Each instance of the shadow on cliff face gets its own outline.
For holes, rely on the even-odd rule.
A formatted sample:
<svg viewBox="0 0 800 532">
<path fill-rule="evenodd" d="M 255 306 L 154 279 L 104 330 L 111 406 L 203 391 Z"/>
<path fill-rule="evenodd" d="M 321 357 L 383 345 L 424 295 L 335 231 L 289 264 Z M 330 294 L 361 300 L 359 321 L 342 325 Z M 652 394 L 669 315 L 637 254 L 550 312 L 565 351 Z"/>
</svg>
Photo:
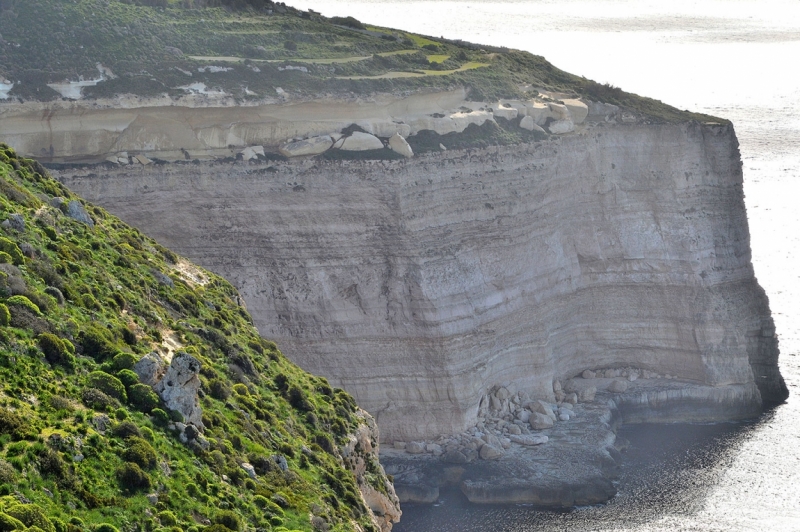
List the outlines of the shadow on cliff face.
<svg viewBox="0 0 800 532">
<path fill-rule="evenodd" d="M 703 424 L 641 425 L 621 427 L 617 436 L 630 442 L 623 459 L 618 495 L 606 504 L 561 511 L 545 511 L 523 505 L 492 506 L 472 505 L 456 487 L 443 489 L 439 501 L 433 505 L 404 504 L 402 521 L 393 529 L 397 532 L 454 531 L 510 531 L 603 530 L 620 529 L 649 530 L 652 523 L 663 518 L 692 516 L 703 510 L 710 495 L 730 468 L 745 443 L 752 439 L 761 427 L 770 425 L 775 414 L 773 410 L 752 421 L 736 423 Z"/>
</svg>

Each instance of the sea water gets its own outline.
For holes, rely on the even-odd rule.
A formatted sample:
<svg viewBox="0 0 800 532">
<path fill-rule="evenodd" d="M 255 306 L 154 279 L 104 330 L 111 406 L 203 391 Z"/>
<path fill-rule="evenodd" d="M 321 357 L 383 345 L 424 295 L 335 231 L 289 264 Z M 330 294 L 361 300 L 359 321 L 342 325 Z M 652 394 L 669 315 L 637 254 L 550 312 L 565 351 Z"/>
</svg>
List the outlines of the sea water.
<svg viewBox="0 0 800 532">
<path fill-rule="evenodd" d="M 471 505 L 456 491 L 444 493 L 436 506 L 405 506 L 398 532 L 462 531 L 597 530 L 642 531 L 692 530 L 703 531 L 800 531 L 800 237 L 800 1 L 706 0 L 641 1 L 637 0 L 490 0 L 486 1 L 416 0 L 389 2 L 374 0 L 289 0 L 294 7 L 315 10 L 327 16 L 354 16 L 362 22 L 430 35 L 521 49 L 543 56 L 566 71 L 664 101 L 677 107 L 732 119 L 740 142 L 754 266 L 757 278 L 768 294 L 781 344 L 781 370 L 792 394 L 787 403 L 748 423 L 734 424 L 625 427 L 621 433 L 632 442 L 625 456 L 618 496 L 608 504 L 562 512 L 544 512 L 525 506 L 485 507 Z"/>
</svg>

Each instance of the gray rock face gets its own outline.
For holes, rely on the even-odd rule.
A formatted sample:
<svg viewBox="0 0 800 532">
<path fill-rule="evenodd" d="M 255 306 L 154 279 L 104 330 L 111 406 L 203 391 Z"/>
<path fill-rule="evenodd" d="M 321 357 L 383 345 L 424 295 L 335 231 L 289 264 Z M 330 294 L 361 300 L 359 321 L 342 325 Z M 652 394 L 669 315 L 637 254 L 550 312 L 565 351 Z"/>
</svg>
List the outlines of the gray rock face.
<svg viewBox="0 0 800 532">
<path fill-rule="evenodd" d="M 169 409 L 180 412 L 183 416 L 186 423 L 190 423 L 202 429 L 202 411 L 199 403 L 198 394 L 201 384 L 198 376 L 201 366 L 199 361 L 187 353 L 179 352 L 173 357 L 172 361 L 163 376 L 153 388 L 155 392 L 159 395 Z"/>
<path fill-rule="evenodd" d="M 94 222 L 88 213 L 80 202 L 76 200 L 71 200 L 67 205 L 66 214 L 70 217 L 91 227 L 94 227 Z"/>
<path fill-rule="evenodd" d="M 686 125 L 617 125 L 586 129 L 585 134 L 551 138 L 536 144 L 466 151 L 454 150 L 393 162 L 315 162 L 314 168 L 295 162 L 271 164 L 277 171 L 269 180 L 232 166 L 222 177 L 212 165 L 143 167 L 134 181 L 120 168 L 103 169 L 97 178 L 61 173 L 66 184 L 182 254 L 227 277 L 239 288 L 262 335 L 277 341 L 286 354 L 305 368 L 352 392 L 359 404 L 376 416 L 384 439 L 408 441 L 461 432 L 475 424 L 481 399 L 507 380 L 534 398 L 554 402 L 553 381 L 570 379 L 588 368 L 638 367 L 730 390 L 718 406 L 727 415 L 758 402 L 780 400 L 786 391 L 777 369 L 777 343 L 766 297 L 753 276 L 737 140 L 730 126 Z M 740 392 L 756 382 L 761 397 Z M 577 392 L 565 390 L 564 401 L 577 402 Z"/>
<path fill-rule="evenodd" d="M 166 368 L 163 359 L 155 352 L 151 352 L 140 359 L 134 366 L 134 371 L 138 376 L 141 383 L 146 384 L 152 387 L 160 380 Z"/>
</svg>

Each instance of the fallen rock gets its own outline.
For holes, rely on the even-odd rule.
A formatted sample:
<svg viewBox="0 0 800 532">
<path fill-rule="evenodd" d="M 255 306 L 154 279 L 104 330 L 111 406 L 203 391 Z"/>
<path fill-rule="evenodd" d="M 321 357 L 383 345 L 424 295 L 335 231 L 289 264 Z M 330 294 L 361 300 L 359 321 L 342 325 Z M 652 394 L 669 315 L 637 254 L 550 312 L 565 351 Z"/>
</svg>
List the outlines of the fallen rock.
<svg viewBox="0 0 800 532">
<path fill-rule="evenodd" d="M 14 214 L 9 215 L 9 218 L 3 221 L 1 225 L 4 227 L 12 229 L 21 232 L 25 231 L 26 226 L 25 221 L 23 216 L 17 213 L 12 213 Z"/>
<path fill-rule="evenodd" d="M 585 379 L 592 379 L 596 377 L 596 373 L 594 371 L 590 370 L 586 370 L 582 372 L 582 377 Z"/>
<path fill-rule="evenodd" d="M 555 413 L 553 411 L 551 406 L 547 403 L 540 400 L 536 400 L 528 403 L 527 407 L 531 412 L 535 413 L 539 413 L 544 415 L 554 420 L 556 419 Z"/>
<path fill-rule="evenodd" d="M 143 357 L 135 364 L 133 369 L 139 378 L 140 382 L 152 387 L 160 380 L 166 368 L 163 360 L 157 352 L 151 352 Z"/>
<path fill-rule="evenodd" d="M 289 143 L 279 148 L 279 152 L 286 157 L 292 157 L 314 155 L 320 154 L 328 150 L 333 145 L 334 141 L 331 136 L 326 135 L 308 138 L 304 140 Z"/>
<path fill-rule="evenodd" d="M 446 452 L 442 455 L 441 459 L 445 462 L 453 464 L 465 464 L 469 461 L 466 456 L 463 452 L 456 450 L 451 450 Z"/>
<path fill-rule="evenodd" d="M 505 454 L 499 441 L 498 440 L 498 446 L 491 445 L 487 443 L 483 445 L 480 449 L 480 458 L 483 460 L 497 460 L 501 458 Z"/>
<path fill-rule="evenodd" d="M 531 412 L 530 411 L 526 409 L 522 409 L 517 413 L 515 417 L 519 420 L 523 422 L 529 422 Z"/>
<path fill-rule="evenodd" d="M 513 435 L 519 435 L 521 434 L 521 430 L 520 426 L 513 424 L 507 426 L 508 434 Z M 530 414 L 528 411 L 528 416 L 529 418 Z"/>
<path fill-rule="evenodd" d="M 364 151 L 384 148 L 383 142 L 376 136 L 366 133 L 355 131 L 350 136 L 345 138 L 340 148 L 342 151 Z"/>
<path fill-rule="evenodd" d="M 552 428 L 554 424 L 554 420 L 550 416 L 543 414 L 539 412 L 533 412 L 530 421 L 531 428 L 535 430 L 542 430 Z"/>
<path fill-rule="evenodd" d="M 500 387 L 494 394 L 499 400 L 503 401 L 509 398 L 510 397 L 510 393 L 507 388 L 503 387 Z"/>
<path fill-rule="evenodd" d="M 495 117 L 503 118 L 508 120 L 512 120 L 518 116 L 518 109 L 511 107 L 505 107 L 498 105 L 493 108 L 493 113 Z"/>
<path fill-rule="evenodd" d="M 578 398 L 577 394 L 573 392 L 574 393 L 570 393 L 566 394 L 564 401 L 565 404 L 569 404 L 573 405 L 578 403 Z"/>
<path fill-rule="evenodd" d="M 425 452 L 425 447 L 424 443 L 420 442 L 412 442 L 407 442 L 405 449 L 409 454 L 421 454 Z"/>
<path fill-rule="evenodd" d="M 619 376 L 618 371 L 613 369 L 606 369 L 604 372 L 603 376 L 606 378 L 614 378 L 618 376 Z"/>
<path fill-rule="evenodd" d="M 139 163 L 145 166 L 153 163 L 153 161 L 143 155 L 136 155 L 135 158 Z M 263 147 L 262 150 L 263 152 Z"/>
<path fill-rule="evenodd" d="M 409 158 L 413 157 L 413 151 L 409 144 L 402 136 L 396 133 L 390 137 L 389 142 L 389 147 L 394 151 L 405 157 Z"/>
<path fill-rule="evenodd" d="M 612 381 L 607 390 L 614 393 L 623 393 L 627 391 L 628 385 L 628 381 L 622 380 L 617 379 Z"/>
<path fill-rule="evenodd" d="M 251 463 L 244 463 L 240 464 L 242 468 L 251 479 L 256 479 L 257 475 L 253 465 L 249 464 Z"/>
<path fill-rule="evenodd" d="M 426 452 L 431 453 L 437 456 L 441 455 L 443 452 L 441 446 L 437 444 L 433 443 L 429 443 L 425 445 Z"/>
<path fill-rule="evenodd" d="M 405 450 L 406 448 L 406 442 L 402 441 L 394 441 L 393 444 L 393 448 L 397 450 Z"/>
</svg>

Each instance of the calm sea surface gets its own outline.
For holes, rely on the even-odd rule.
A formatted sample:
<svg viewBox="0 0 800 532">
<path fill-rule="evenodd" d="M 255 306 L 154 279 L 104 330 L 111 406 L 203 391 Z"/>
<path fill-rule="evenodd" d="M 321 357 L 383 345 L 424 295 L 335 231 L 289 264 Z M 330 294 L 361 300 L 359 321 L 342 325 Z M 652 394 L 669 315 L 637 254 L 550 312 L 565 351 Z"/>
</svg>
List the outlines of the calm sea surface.
<svg viewBox="0 0 800 532">
<path fill-rule="evenodd" d="M 606 505 L 562 513 L 544 512 L 521 506 L 490 508 L 471 506 L 457 493 L 445 493 L 437 506 L 405 506 L 402 522 L 394 529 L 401 532 L 450 531 L 617 530 L 622 531 L 717 530 L 800 531 L 800 261 L 800 1 L 740 0 L 600 1 L 546 0 L 489 1 L 411 0 L 388 2 L 373 0 L 289 0 L 290 5 L 328 15 L 354 16 L 364 22 L 432 35 L 523 49 L 544 56 L 561 69 L 664 101 L 678 107 L 729 118 L 735 123 L 744 163 L 746 203 L 748 209 L 756 276 L 768 293 L 781 342 L 781 369 L 792 394 L 788 402 L 749 424 L 697 425 L 623 428 L 623 433 L 633 444 L 626 455 L 619 496 Z"/>
</svg>

